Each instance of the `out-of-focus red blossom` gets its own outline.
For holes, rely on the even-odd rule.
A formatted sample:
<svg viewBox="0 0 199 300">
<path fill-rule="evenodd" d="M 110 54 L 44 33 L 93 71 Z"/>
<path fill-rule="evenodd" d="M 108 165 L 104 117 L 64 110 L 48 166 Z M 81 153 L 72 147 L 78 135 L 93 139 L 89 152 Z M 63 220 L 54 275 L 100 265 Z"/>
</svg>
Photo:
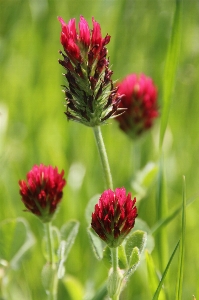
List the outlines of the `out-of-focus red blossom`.
<svg viewBox="0 0 199 300">
<path fill-rule="evenodd" d="M 100 238 L 106 242 L 109 247 L 116 247 L 120 245 L 131 230 L 134 226 L 137 215 L 137 209 L 135 205 L 136 199 L 135 197 L 132 201 L 130 192 L 126 197 L 126 192 L 125 188 L 116 188 L 115 191 L 109 190 L 104 191 L 99 200 L 98 204 L 95 205 L 95 210 L 92 214 L 92 218 L 91 225 Z"/>
<path fill-rule="evenodd" d="M 40 166 L 36 165 L 27 173 L 26 180 L 20 180 L 19 182 L 21 199 L 25 206 L 26 206 L 27 210 L 38 216 L 43 222 L 49 222 L 52 218 L 56 210 L 58 205 L 62 198 L 63 194 L 62 190 L 66 183 L 66 181 L 63 177 L 64 173 L 63 169 L 59 174 L 57 167 L 53 168 L 52 166 L 45 166 L 42 164 L 38 165 Z"/>
<path fill-rule="evenodd" d="M 93 29 L 90 29 L 88 24 L 84 17 L 80 15 L 80 20 L 78 25 L 79 31 L 77 31 L 75 19 L 71 19 L 67 25 L 61 17 L 58 17 L 62 27 L 60 40 L 64 50 L 64 54 L 61 50 L 60 53 L 63 57 L 63 60 L 59 60 L 59 63 L 65 68 L 66 72 L 65 76 L 67 81 L 67 86 L 64 86 L 64 88 L 66 99 L 66 105 L 67 109 L 65 113 L 68 119 L 79 122 L 87 126 L 96 126 L 106 122 L 107 119 L 115 115 L 116 114 L 121 97 L 117 92 L 117 87 L 114 87 L 111 77 L 113 72 L 109 68 L 109 60 L 107 57 L 108 51 L 105 46 L 109 43 L 110 37 L 108 34 L 102 39 L 100 24 L 92 18 Z"/>
<path fill-rule="evenodd" d="M 120 103 L 119 108 L 126 108 L 125 112 L 116 118 L 120 125 L 120 128 L 125 132 L 131 137 L 133 138 L 140 135 L 144 131 L 149 129 L 153 125 L 154 119 L 158 116 L 157 93 L 157 89 L 153 82 L 151 78 L 146 76 L 142 73 L 139 77 L 137 74 L 133 74 L 126 76 L 123 81 L 118 84 L 118 94 L 124 95 Z"/>
</svg>

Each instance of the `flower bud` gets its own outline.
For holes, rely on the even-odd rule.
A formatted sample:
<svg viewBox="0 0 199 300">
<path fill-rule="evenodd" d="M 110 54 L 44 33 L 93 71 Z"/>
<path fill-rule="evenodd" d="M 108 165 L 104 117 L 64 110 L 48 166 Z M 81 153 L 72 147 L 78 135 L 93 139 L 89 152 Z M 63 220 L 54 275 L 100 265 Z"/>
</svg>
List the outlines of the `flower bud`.
<svg viewBox="0 0 199 300">
<path fill-rule="evenodd" d="M 142 73 L 139 77 L 135 74 L 131 74 L 126 77 L 122 82 L 118 84 L 118 93 L 124 96 L 123 97 L 119 105 L 120 108 L 127 109 L 123 114 L 119 115 L 116 119 L 119 123 L 121 129 L 131 137 L 133 138 L 139 136 L 145 131 L 152 127 L 154 120 L 158 116 L 157 101 L 157 90 L 151 78 L 147 77 Z"/>
<path fill-rule="evenodd" d="M 64 75 L 67 81 L 67 85 L 64 88 L 66 99 L 66 115 L 69 121 L 70 120 L 76 121 L 90 127 L 101 125 L 106 122 L 109 117 L 114 117 L 118 109 L 122 96 L 117 94 L 117 87 L 114 88 L 111 76 L 113 72 L 109 68 L 109 60 L 107 57 L 108 51 L 106 47 L 110 40 L 110 36 L 106 34 L 105 38 L 102 38 L 100 25 L 92 17 L 93 29 L 89 29 L 87 21 L 81 15 L 79 25 L 79 33 L 76 29 L 75 19 L 71 19 L 67 25 L 61 17 L 58 18 L 62 26 L 61 37 L 60 39 L 65 53 L 60 52 L 64 59 L 58 62 L 64 67 L 66 72 Z"/>
<path fill-rule="evenodd" d="M 36 165 L 27 173 L 27 181 L 23 180 L 19 181 L 21 199 L 25 206 L 27 210 L 38 216 L 43 222 L 49 222 L 52 218 L 56 210 L 58 205 L 62 198 L 63 194 L 62 190 L 66 183 L 65 179 L 63 178 L 64 174 L 63 170 L 59 174 L 57 167 L 53 168 L 51 165 L 47 167 L 42 164 L 38 165 L 40 166 Z"/>
<path fill-rule="evenodd" d="M 113 248 L 119 246 L 134 226 L 137 215 L 137 209 L 135 205 L 136 199 L 135 197 L 132 201 L 130 192 L 126 197 L 126 192 L 125 188 L 116 188 L 115 191 L 109 189 L 103 192 L 98 202 L 95 206 L 95 210 L 92 216 L 91 226 L 102 240 L 104 240 L 108 245 L 108 246 Z"/>
</svg>

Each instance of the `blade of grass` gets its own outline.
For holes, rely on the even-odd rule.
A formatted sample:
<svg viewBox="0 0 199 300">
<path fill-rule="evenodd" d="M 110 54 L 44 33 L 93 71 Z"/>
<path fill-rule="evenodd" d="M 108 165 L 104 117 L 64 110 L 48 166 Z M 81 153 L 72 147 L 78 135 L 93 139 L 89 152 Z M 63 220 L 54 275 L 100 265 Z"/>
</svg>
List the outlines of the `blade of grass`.
<svg viewBox="0 0 199 300">
<path fill-rule="evenodd" d="M 176 289 L 176 296 L 175 300 L 181 300 L 182 298 L 182 291 L 183 275 L 184 263 L 185 245 L 185 238 L 186 220 L 186 185 L 185 178 L 183 175 L 183 184 L 182 209 L 182 225 L 181 234 L 180 245 L 179 260 L 178 273 L 178 277 Z"/>
<path fill-rule="evenodd" d="M 169 42 L 168 49 L 167 53 L 163 79 L 163 104 L 161 120 L 160 133 L 160 148 L 161 150 L 162 146 L 167 125 L 171 103 L 172 98 L 172 94 L 175 82 L 175 76 L 176 74 L 179 57 L 180 46 L 181 42 L 182 24 L 182 6 L 183 0 L 176 0 L 176 7 L 174 15 L 172 28 L 171 37 Z"/>
<path fill-rule="evenodd" d="M 145 251 L 145 256 L 147 265 L 147 269 L 149 285 L 151 292 L 152 296 L 154 294 L 156 290 L 159 283 L 159 279 L 152 256 L 151 255 L 148 251 Z M 166 298 L 165 292 L 163 289 L 160 291 L 159 298 L 161 300 L 165 300 Z"/>
<path fill-rule="evenodd" d="M 164 163 L 163 158 L 161 158 L 159 163 L 158 182 L 157 195 L 156 199 L 157 215 L 157 222 L 162 219 L 164 219 L 167 215 L 167 211 L 168 211 L 167 207 L 166 186 L 164 170 Z M 158 253 L 159 264 L 159 268 L 162 273 L 164 268 L 168 260 L 168 248 L 167 235 L 166 228 L 161 228 L 163 229 L 157 233 L 156 238 L 156 245 Z"/>
<path fill-rule="evenodd" d="M 164 271 L 161 279 L 158 286 L 156 291 L 154 295 L 152 300 L 158 300 L 160 292 L 166 276 L 169 269 L 171 263 L 173 259 L 177 249 L 178 249 L 179 244 L 179 240 L 172 254 L 166 267 Z"/>
<path fill-rule="evenodd" d="M 182 210 L 182 205 L 181 205 L 173 211 L 170 215 L 163 219 L 158 221 L 151 229 L 151 233 L 154 235 L 158 233 L 161 229 L 171 222 Z M 187 207 L 195 201 L 199 196 L 199 195 L 197 195 L 193 197 L 186 202 L 186 207 Z"/>
</svg>

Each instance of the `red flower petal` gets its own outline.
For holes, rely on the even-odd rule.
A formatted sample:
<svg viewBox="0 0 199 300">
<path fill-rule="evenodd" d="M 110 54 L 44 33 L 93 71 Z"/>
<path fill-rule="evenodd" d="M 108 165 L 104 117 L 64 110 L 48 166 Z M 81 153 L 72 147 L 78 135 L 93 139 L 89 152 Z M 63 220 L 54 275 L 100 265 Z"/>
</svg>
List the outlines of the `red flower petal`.
<svg viewBox="0 0 199 300">
<path fill-rule="evenodd" d="M 63 178 L 64 174 L 63 170 L 59 174 L 57 167 L 53 168 L 51 165 L 47 167 L 41 164 L 40 166 L 36 165 L 28 172 L 27 176 L 27 180 L 19 180 L 20 192 L 21 197 L 22 195 L 22 200 L 28 211 L 32 212 L 32 213 L 37 215 L 45 222 L 49 222 L 56 210 L 58 204 L 61 200 L 63 194 L 62 190 L 66 183 L 65 179 Z"/>
<path fill-rule="evenodd" d="M 120 245 L 126 236 L 134 226 L 135 220 L 137 216 L 137 209 L 134 205 L 136 201 L 135 197 L 132 201 L 130 193 L 126 196 L 126 192 L 125 188 L 116 188 L 114 193 L 111 189 L 104 191 L 99 200 L 98 204 L 95 205 L 95 210 L 92 216 L 91 226 L 100 237 L 111 247 L 116 247 Z"/>
</svg>

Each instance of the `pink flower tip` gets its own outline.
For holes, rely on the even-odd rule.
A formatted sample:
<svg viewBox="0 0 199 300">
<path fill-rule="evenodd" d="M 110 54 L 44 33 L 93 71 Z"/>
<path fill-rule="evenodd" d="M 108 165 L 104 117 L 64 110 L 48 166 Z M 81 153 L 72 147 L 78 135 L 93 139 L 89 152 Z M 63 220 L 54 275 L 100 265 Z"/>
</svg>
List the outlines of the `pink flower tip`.
<svg viewBox="0 0 199 300">
<path fill-rule="evenodd" d="M 57 17 L 62 26 L 66 26 L 66 24 L 63 19 L 59 16 Z"/>
<path fill-rule="evenodd" d="M 21 199 L 25 206 L 27 210 L 38 216 L 43 222 L 49 222 L 52 218 L 63 195 L 63 189 L 67 181 L 62 177 L 64 177 L 64 173 L 63 169 L 59 174 L 57 167 L 53 168 L 52 166 L 45 166 L 42 164 L 38 165 L 34 165 L 32 169 L 27 173 L 26 180 L 19 180 L 19 183 Z"/>
<path fill-rule="evenodd" d="M 118 247 L 123 241 L 134 226 L 137 215 L 137 209 L 135 205 L 136 201 L 136 198 L 132 199 L 130 193 L 126 195 L 126 191 L 125 188 L 116 188 L 114 192 L 110 189 L 104 191 L 101 196 L 98 202 L 95 206 L 95 210 L 92 214 L 91 228 L 92 227 L 99 237 L 107 243 L 109 247 Z"/>
<path fill-rule="evenodd" d="M 118 93 L 123 96 L 123 97 L 120 103 L 119 108 L 127 109 L 123 114 L 119 115 L 116 119 L 119 123 L 121 129 L 131 137 L 133 138 L 138 136 L 145 131 L 152 127 L 155 118 L 157 118 L 159 114 L 158 112 L 157 97 L 157 89 L 153 82 L 151 78 L 143 74 L 139 76 L 136 74 L 131 74 L 123 78 L 125 79 L 118 84 Z"/>
</svg>

